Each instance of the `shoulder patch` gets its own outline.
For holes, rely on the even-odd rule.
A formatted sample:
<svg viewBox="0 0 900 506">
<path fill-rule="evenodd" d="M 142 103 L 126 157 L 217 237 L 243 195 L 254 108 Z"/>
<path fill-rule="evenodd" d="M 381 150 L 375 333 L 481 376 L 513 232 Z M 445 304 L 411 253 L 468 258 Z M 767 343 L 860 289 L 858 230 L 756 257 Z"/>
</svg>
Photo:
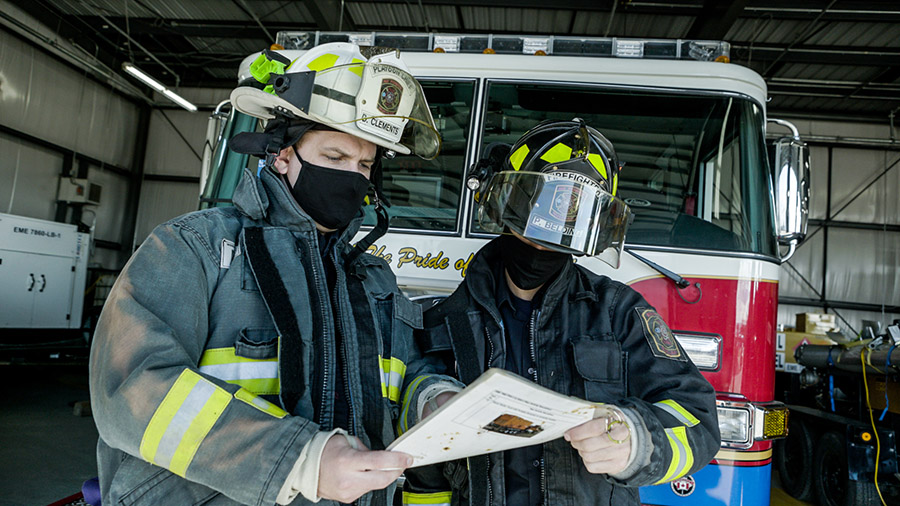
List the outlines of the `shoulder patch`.
<svg viewBox="0 0 900 506">
<path fill-rule="evenodd" d="M 664 358 L 681 361 L 687 361 L 688 359 L 685 353 L 675 339 L 674 335 L 660 315 L 654 309 L 643 307 L 636 307 L 635 309 L 640 317 L 642 325 L 642 329 L 654 356 Z"/>
</svg>

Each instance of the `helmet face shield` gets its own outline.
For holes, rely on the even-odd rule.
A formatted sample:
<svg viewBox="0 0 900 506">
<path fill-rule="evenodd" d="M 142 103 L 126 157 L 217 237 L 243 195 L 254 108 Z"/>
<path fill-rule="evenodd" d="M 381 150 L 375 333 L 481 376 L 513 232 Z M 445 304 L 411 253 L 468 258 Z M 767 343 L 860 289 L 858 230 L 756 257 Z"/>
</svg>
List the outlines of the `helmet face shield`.
<svg viewBox="0 0 900 506">
<path fill-rule="evenodd" d="M 291 72 L 289 68 L 285 74 L 274 76 L 270 81 L 272 93 L 250 87 L 237 88 L 232 94 L 232 99 L 238 109 L 257 117 L 275 118 L 274 108 L 279 107 L 297 116 L 309 119 L 404 154 L 412 153 L 429 160 L 437 156 L 441 143 L 421 86 L 412 75 L 399 67 L 385 63 L 370 61 L 333 66 L 317 71 Z"/>
<path fill-rule="evenodd" d="M 578 255 L 599 256 L 613 267 L 618 267 L 618 259 L 624 246 L 625 234 L 630 218 L 630 210 L 624 202 L 603 190 L 595 180 L 574 172 L 560 170 L 546 173 L 503 171 L 492 177 L 482 198 L 479 215 L 481 225 L 488 231 L 498 233 L 503 229 L 501 223 L 528 239 L 555 250 Z"/>
</svg>

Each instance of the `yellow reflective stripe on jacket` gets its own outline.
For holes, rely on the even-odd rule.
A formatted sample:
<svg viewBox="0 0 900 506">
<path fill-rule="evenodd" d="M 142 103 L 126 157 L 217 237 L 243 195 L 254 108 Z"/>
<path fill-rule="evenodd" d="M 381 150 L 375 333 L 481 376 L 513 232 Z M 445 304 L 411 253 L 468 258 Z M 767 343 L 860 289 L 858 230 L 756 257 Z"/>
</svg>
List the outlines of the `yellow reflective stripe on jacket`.
<svg viewBox="0 0 900 506">
<path fill-rule="evenodd" d="M 510 155 L 509 160 L 512 167 L 517 171 L 519 170 L 524 160 L 530 151 L 527 145 L 523 144 L 522 146 L 518 148 L 515 152 Z"/>
<path fill-rule="evenodd" d="M 141 456 L 146 460 L 156 465 L 167 468 L 172 472 L 183 477 L 197 450 L 209 431 L 231 401 L 232 395 L 195 372 L 185 368 L 156 410 L 143 435 L 140 447 Z"/>
<path fill-rule="evenodd" d="M 234 397 L 272 416 L 280 419 L 286 416 L 287 412 L 278 406 L 258 396 L 243 388 L 240 388 L 234 395 Z"/>
<path fill-rule="evenodd" d="M 654 403 L 655 406 L 667 412 L 687 427 L 693 427 L 701 422 L 682 406 L 672 399 L 667 399 L 665 400 Z"/>
<path fill-rule="evenodd" d="M 612 195 L 615 196 L 617 191 L 618 176 L 617 174 L 613 176 Z"/>
<path fill-rule="evenodd" d="M 566 144 L 558 143 L 543 154 L 540 158 L 549 163 L 557 163 L 571 159 L 572 153 L 572 148 Z"/>
<path fill-rule="evenodd" d="M 405 394 L 401 405 L 402 413 L 397 425 L 398 435 L 402 435 L 409 428 L 407 423 L 409 408 L 410 410 L 410 398 L 411 398 L 422 381 L 431 376 L 427 375 L 421 375 L 414 379 L 408 388 Z"/>
<path fill-rule="evenodd" d="M 452 497 L 452 492 L 448 491 L 444 492 L 426 493 L 414 493 L 404 491 L 402 494 L 402 505 L 421 505 L 450 506 Z"/>
<path fill-rule="evenodd" d="M 693 464 L 693 455 L 688 440 L 686 432 L 686 427 L 665 428 L 665 431 L 672 449 L 672 459 L 665 475 L 657 484 L 668 482 L 682 477 L 690 470 Z"/>
<path fill-rule="evenodd" d="M 381 370 L 381 377 L 382 395 L 390 400 L 394 402 L 399 402 L 400 398 L 403 381 L 406 370 L 406 365 L 400 360 L 393 357 L 386 359 L 379 356 L 379 363 Z"/>
<path fill-rule="evenodd" d="M 253 393 L 261 395 L 275 395 L 280 393 L 280 384 L 278 374 L 278 357 L 267 359 L 253 359 L 237 356 L 234 348 L 205 349 L 199 364 L 199 370 L 203 373 L 242 387 Z"/>
</svg>

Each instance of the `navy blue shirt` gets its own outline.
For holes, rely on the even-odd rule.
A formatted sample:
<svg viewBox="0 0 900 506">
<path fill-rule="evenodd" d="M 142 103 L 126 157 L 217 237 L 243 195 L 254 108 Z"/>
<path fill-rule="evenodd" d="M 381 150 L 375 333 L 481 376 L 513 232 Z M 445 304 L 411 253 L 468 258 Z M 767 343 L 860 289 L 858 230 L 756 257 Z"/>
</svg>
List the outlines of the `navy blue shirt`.
<svg viewBox="0 0 900 506">
<path fill-rule="evenodd" d="M 505 364 L 503 368 L 533 381 L 534 363 L 532 359 L 530 345 L 530 327 L 532 313 L 536 300 L 529 301 L 521 299 L 511 293 L 504 279 L 498 288 L 496 295 L 505 331 Z M 542 504 L 540 471 L 542 452 L 542 445 L 533 445 L 504 452 L 504 460 L 506 504 L 528 506 L 537 506 Z"/>
</svg>

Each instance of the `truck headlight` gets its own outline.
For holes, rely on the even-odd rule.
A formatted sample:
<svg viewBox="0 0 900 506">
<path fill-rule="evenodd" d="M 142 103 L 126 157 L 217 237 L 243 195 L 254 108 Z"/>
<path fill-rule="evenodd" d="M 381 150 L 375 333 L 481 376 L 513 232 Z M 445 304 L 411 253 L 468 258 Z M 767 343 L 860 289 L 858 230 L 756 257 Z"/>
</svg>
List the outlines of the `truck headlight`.
<svg viewBox="0 0 900 506">
<path fill-rule="evenodd" d="M 689 334 L 678 332 L 674 332 L 675 337 L 687 354 L 689 358 L 698 369 L 715 371 L 719 368 L 721 343 L 721 337 L 717 335 L 711 335 Z"/>
<path fill-rule="evenodd" d="M 750 428 L 751 414 L 750 409 L 746 408 L 726 407 L 719 406 L 717 409 L 719 428 L 723 446 L 729 446 L 748 447 L 752 445 Z"/>
</svg>

